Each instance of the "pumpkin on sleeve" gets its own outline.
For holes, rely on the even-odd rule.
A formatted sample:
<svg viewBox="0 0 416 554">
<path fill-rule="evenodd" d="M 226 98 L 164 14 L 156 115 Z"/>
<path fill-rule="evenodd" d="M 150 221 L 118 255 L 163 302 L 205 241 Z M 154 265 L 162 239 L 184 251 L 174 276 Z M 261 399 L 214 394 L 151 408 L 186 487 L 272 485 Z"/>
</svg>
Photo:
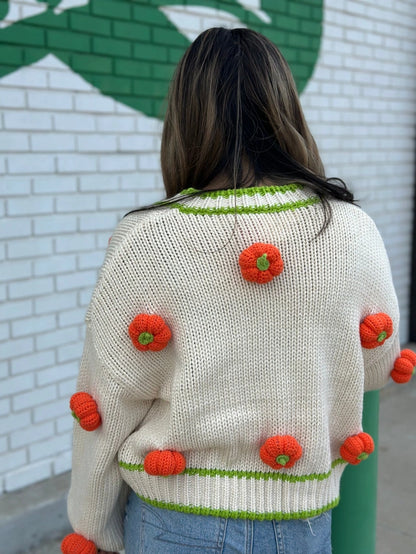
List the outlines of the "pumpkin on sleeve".
<svg viewBox="0 0 416 554">
<path fill-rule="evenodd" d="M 401 351 L 400 356 L 395 360 L 394 367 L 390 374 L 392 378 L 395 382 L 400 384 L 409 382 L 416 371 L 416 353 L 409 349 L 405 349 Z"/>
<path fill-rule="evenodd" d="M 353 465 L 357 465 L 367 458 L 374 450 L 374 442 L 371 436 L 368 433 L 363 432 L 350 436 L 345 440 L 340 449 L 340 455 L 344 460 Z"/>
<path fill-rule="evenodd" d="M 391 319 L 386 313 L 378 313 L 376 314 L 368 315 L 360 325 L 360 337 L 362 346 L 367 349 L 372 349 L 381 346 L 392 335 L 393 329 L 393 324 Z"/>
<path fill-rule="evenodd" d="M 80 534 L 75 533 L 71 533 L 64 538 L 61 543 L 61 550 L 63 554 L 97 554 L 97 548 L 94 542 L 88 540 Z"/>
<path fill-rule="evenodd" d="M 79 423 L 82 428 L 87 431 L 93 431 L 101 425 L 101 417 L 98 411 L 96 402 L 91 395 L 85 392 L 77 392 L 71 396 L 70 403 L 70 407 L 73 416 Z"/>
</svg>

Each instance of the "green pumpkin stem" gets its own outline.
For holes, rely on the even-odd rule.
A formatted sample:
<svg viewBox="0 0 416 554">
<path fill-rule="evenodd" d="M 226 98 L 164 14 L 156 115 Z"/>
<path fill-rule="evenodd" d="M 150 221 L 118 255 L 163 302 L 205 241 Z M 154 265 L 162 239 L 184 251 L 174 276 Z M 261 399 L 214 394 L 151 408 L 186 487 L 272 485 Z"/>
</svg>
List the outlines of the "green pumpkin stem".
<svg viewBox="0 0 416 554">
<path fill-rule="evenodd" d="M 258 258 L 256 263 L 257 267 L 260 271 L 264 271 L 268 269 L 270 265 L 270 262 L 266 259 L 267 255 L 267 253 L 264 253 L 263 255 Z"/>
</svg>

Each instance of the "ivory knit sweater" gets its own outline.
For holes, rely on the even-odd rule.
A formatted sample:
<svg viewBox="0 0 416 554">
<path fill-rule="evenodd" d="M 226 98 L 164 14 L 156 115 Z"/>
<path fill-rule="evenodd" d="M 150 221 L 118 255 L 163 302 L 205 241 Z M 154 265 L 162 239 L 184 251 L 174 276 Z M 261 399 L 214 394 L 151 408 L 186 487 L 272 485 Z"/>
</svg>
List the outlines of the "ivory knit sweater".
<svg viewBox="0 0 416 554">
<path fill-rule="evenodd" d="M 132 214 L 121 221 L 112 236 L 86 316 L 86 338 L 76 390 L 89 393 L 96 403 L 102 424 L 90 433 L 74 422 L 72 481 L 68 499 L 68 514 L 75 531 L 107 550 L 122 550 L 124 508 L 130 487 L 145 500 L 159 507 L 201 514 L 258 519 L 307 518 L 338 505 L 340 480 L 347 463 L 339 453 L 346 438 L 362 432 L 363 392 L 384 387 L 400 351 L 398 305 L 385 246 L 372 219 L 355 205 L 332 199 L 333 219 L 326 231 L 313 241 L 323 222 L 322 204 L 314 192 L 300 184 L 208 192 L 172 205 Z M 267 282 L 249 281 L 243 271 L 241 252 L 249 256 L 255 243 L 271 245 L 281 256 L 284 268 Z M 178 451 L 185 471 L 167 476 L 153 475 L 144 469 L 145 457 L 152 451 Z M 361 323 L 372 314 L 388 314 L 393 326 L 389 336 L 380 334 L 371 348 L 362 347 Z M 269 438 L 287 436 L 297 444 L 296 457 L 287 445 L 268 452 L 282 464 L 276 470 L 260 452 Z M 140 314 L 160 316 L 166 339 L 154 351 L 158 337 L 156 329 L 133 328 Z M 265 254 L 256 260 L 251 274 L 265 275 L 273 257 Z M 233 235 L 235 203 L 238 215 Z"/>
</svg>

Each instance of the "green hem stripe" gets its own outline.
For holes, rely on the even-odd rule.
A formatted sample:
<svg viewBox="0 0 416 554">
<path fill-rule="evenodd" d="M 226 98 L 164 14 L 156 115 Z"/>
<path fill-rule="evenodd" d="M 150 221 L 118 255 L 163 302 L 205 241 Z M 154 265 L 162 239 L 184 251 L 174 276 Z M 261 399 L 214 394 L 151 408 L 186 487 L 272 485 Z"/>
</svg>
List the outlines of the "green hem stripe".
<svg viewBox="0 0 416 554">
<path fill-rule="evenodd" d="M 232 477 L 261 480 L 278 480 L 294 482 L 303 482 L 311 480 L 317 480 L 321 481 L 330 477 L 332 470 L 326 473 L 304 475 L 300 476 L 288 475 L 283 473 L 273 472 L 254 472 L 246 471 L 210 469 L 194 468 L 187 468 L 179 475 L 189 475 L 205 477 Z M 119 466 L 127 470 L 144 472 L 144 468 L 143 464 L 133 464 L 119 461 Z M 342 463 L 348 463 L 340 457 L 331 463 L 331 469 Z"/>
<path fill-rule="evenodd" d="M 218 190 L 205 191 L 195 196 L 205 198 L 207 197 L 216 198 L 220 196 L 227 198 L 234 195 L 238 197 L 245 196 L 252 196 L 256 194 L 264 195 L 268 194 L 285 193 L 289 191 L 295 191 L 303 187 L 303 185 L 294 183 L 280 186 L 267 186 L 255 187 L 237 188 L 234 192 L 234 189 Z M 191 187 L 180 192 L 179 194 L 183 195 L 190 194 L 194 192 L 198 192 L 201 190 Z"/>
<path fill-rule="evenodd" d="M 304 519 L 316 516 L 335 507 L 339 504 L 340 497 L 338 497 L 324 507 L 317 509 L 290 513 L 276 512 L 260 513 L 244 511 L 235 511 L 223 509 L 216 509 L 205 507 L 189 506 L 149 499 L 137 493 L 136 493 L 139 498 L 155 507 L 188 513 L 203 515 L 209 515 L 217 517 L 234 518 L 257 520 L 270 520 L 274 519 L 279 520 Z"/>
<path fill-rule="evenodd" d="M 282 212 L 282 211 L 293 210 L 318 203 L 320 199 L 317 195 L 306 200 L 273 205 L 253 206 L 243 206 L 214 208 L 201 208 L 184 205 L 180 203 L 176 203 L 166 204 L 166 207 L 173 209 L 177 209 L 181 212 L 186 214 L 203 215 L 209 215 L 232 214 L 236 213 L 240 214 Z"/>
</svg>

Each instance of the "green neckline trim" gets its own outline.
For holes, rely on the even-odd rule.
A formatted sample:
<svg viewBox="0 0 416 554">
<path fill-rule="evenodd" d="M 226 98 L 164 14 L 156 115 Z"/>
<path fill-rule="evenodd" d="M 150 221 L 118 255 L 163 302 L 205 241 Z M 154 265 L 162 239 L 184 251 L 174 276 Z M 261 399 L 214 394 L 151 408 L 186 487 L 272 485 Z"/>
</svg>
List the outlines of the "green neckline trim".
<svg viewBox="0 0 416 554">
<path fill-rule="evenodd" d="M 295 191 L 304 186 L 304 185 L 294 183 L 280 186 L 273 185 L 269 186 L 239 188 L 234 191 L 234 189 L 216 190 L 206 191 L 196 196 L 204 198 L 208 197 L 215 198 L 220 196 L 227 198 L 234 195 L 240 197 L 245 195 L 252 196 L 256 194 L 264 195 L 268 194 L 285 193 L 291 191 Z M 191 187 L 180 192 L 179 194 L 184 195 L 200 191 L 198 189 Z"/>
<path fill-rule="evenodd" d="M 317 195 L 304 200 L 282 204 L 273 205 L 253 206 L 221 207 L 223 208 L 203 208 L 188 206 L 178 203 L 167 204 L 166 207 L 173 209 L 177 209 L 181 212 L 186 214 L 203 215 L 209 215 L 232 214 L 236 213 L 240 214 L 280 212 L 290 210 L 295 210 L 299 208 L 306 207 L 320 202 L 320 199 Z"/>
<path fill-rule="evenodd" d="M 202 469 L 204 468 L 187 468 L 179 475 L 189 475 L 205 477 L 225 477 L 234 478 L 232 477 L 261 480 L 279 480 L 293 482 L 303 482 L 313 480 L 317 480 L 321 481 L 329 478 L 334 467 L 342 463 L 348 463 L 340 457 L 331 463 L 331 470 L 326 473 L 315 473 L 307 475 L 298 476 L 283 474 L 285 473 L 258 472 L 238 470 Z M 130 471 L 137 471 L 144 472 L 144 468 L 143 464 L 133 464 L 119 461 L 119 466 Z"/>
<path fill-rule="evenodd" d="M 244 511 L 235 511 L 223 509 L 216 509 L 205 507 L 189 506 L 156 500 L 152 500 L 136 493 L 143 501 L 156 507 L 177 511 L 202 515 L 210 515 L 218 517 L 233 518 L 256 520 L 270 520 L 274 519 L 279 520 L 304 519 L 316 516 L 337 506 L 340 500 L 339 496 L 322 508 L 289 513 L 277 512 L 260 513 Z"/>
</svg>

